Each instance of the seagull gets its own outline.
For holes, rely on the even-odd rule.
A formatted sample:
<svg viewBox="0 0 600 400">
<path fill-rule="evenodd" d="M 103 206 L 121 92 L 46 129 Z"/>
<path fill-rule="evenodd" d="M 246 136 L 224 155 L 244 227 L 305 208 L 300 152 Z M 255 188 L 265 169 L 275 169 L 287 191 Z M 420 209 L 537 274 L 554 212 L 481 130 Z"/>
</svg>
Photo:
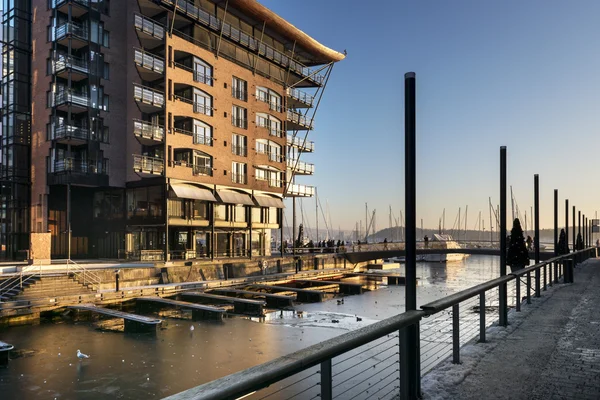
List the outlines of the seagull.
<svg viewBox="0 0 600 400">
<path fill-rule="evenodd" d="M 81 361 L 81 359 L 85 359 L 89 358 L 89 355 L 87 355 L 83 353 L 78 349 L 77 352 L 77 356 Z"/>
<path fill-rule="evenodd" d="M 194 331 L 194 329 L 195 329 L 193 325 L 191 326 L 190 327 L 190 331 Z"/>
</svg>

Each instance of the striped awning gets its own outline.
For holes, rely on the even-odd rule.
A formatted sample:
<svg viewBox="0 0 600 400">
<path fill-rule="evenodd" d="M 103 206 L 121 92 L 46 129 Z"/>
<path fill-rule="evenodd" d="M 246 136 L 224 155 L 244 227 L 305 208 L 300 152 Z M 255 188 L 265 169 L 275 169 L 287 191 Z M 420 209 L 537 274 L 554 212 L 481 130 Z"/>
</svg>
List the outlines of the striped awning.
<svg viewBox="0 0 600 400">
<path fill-rule="evenodd" d="M 216 202 L 217 200 L 211 191 L 207 189 L 200 188 L 196 186 L 188 184 L 182 183 L 171 183 L 171 188 L 174 192 L 178 198 L 190 199 L 208 201 L 212 202 Z"/>
<path fill-rule="evenodd" d="M 218 190 L 217 195 L 221 202 L 227 204 L 235 204 L 250 205 L 250 206 L 254 205 L 250 195 L 244 193 L 236 192 L 232 191 Z"/>
<path fill-rule="evenodd" d="M 258 205 L 262 207 L 266 207 L 285 208 L 282 198 L 270 196 L 265 196 L 255 195 L 254 198 L 257 204 Z"/>
</svg>

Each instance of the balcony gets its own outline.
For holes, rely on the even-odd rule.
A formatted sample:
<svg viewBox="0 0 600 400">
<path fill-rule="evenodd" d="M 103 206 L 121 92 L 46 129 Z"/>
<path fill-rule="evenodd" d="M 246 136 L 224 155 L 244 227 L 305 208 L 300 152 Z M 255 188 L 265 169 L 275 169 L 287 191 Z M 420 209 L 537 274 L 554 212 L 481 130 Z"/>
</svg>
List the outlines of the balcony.
<svg viewBox="0 0 600 400">
<path fill-rule="evenodd" d="M 164 142 L 164 127 L 159 125 L 153 124 L 149 122 L 136 119 L 133 120 L 134 126 L 134 134 L 138 140 L 142 145 L 151 146 Z"/>
<path fill-rule="evenodd" d="M 287 159 L 287 167 L 293 171 L 297 175 L 314 175 L 314 164 L 304 162 L 293 159 Z"/>
<path fill-rule="evenodd" d="M 274 96 L 267 92 L 263 90 L 258 90 L 257 88 L 256 100 L 268 104 L 269 110 L 279 112 L 283 112 L 283 107 L 281 103 L 281 98 L 278 96 Z"/>
<path fill-rule="evenodd" d="M 193 165 L 192 167 L 193 175 L 198 176 L 213 176 L 213 171 L 211 167 L 199 165 Z"/>
<path fill-rule="evenodd" d="M 309 108 L 313 106 L 314 96 L 310 95 L 307 93 L 294 88 L 287 88 L 286 93 L 288 98 L 287 102 L 288 106 L 298 108 Z"/>
<path fill-rule="evenodd" d="M 257 147 L 256 151 L 258 155 L 263 155 L 267 156 L 268 160 L 271 162 L 278 162 L 276 163 L 284 162 L 286 157 L 282 154 L 280 152 L 274 151 L 270 151 L 268 147 Z"/>
<path fill-rule="evenodd" d="M 48 175 L 48 185 L 55 185 L 73 184 L 77 186 L 95 187 L 96 186 L 108 186 L 108 159 L 104 159 L 101 163 L 87 161 L 71 158 L 57 160 L 52 164 L 50 173 Z"/>
<path fill-rule="evenodd" d="M 179 68 L 192 73 L 192 77 L 194 81 L 200 83 L 205 84 L 209 86 L 213 86 L 213 76 L 204 73 L 199 71 L 194 70 L 194 69 L 183 64 L 178 62 L 174 62 L 175 68 Z"/>
<path fill-rule="evenodd" d="M 192 105 L 192 109 L 193 113 L 206 115 L 209 116 L 213 116 L 214 109 L 209 105 L 205 103 L 198 103 L 193 100 L 188 98 L 181 95 L 175 95 L 172 97 L 176 100 Z"/>
<path fill-rule="evenodd" d="M 66 79 L 69 79 L 69 72 L 72 73 L 70 77 L 72 81 L 80 81 L 87 78 L 89 73 L 89 64 L 87 60 L 69 56 L 62 54 L 55 54 L 54 59 L 52 62 L 52 72 L 59 77 Z"/>
<path fill-rule="evenodd" d="M 57 10 L 65 14 L 69 14 L 69 4 L 73 5 L 71 11 L 71 15 L 76 18 L 78 18 L 82 16 L 88 12 L 89 0 L 52 0 L 52 7 Z"/>
<path fill-rule="evenodd" d="M 288 197 L 313 197 L 315 192 L 315 187 L 311 186 L 296 184 L 289 184 L 287 188 L 285 195 Z"/>
<path fill-rule="evenodd" d="M 54 107 L 61 111 L 68 112 L 70 107 L 71 113 L 78 113 L 85 112 L 90 107 L 91 103 L 90 99 L 86 93 L 69 90 L 60 90 L 54 94 L 54 101 L 52 105 Z"/>
<path fill-rule="evenodd" d="M 56 141 L 58 143 L 77 146 L 86 143 L 90 138 L 90 130 L 86 128 L 70 125 L 55 125 L 51 133 L 52 135 L 51 139 Z"/>
<path fill-rule="evenodd" d="M 291 72 L 301 77 L 297 83 L 304 86 L 321 86 L 324 82 L 324 75 L 320 74 L 315 70 L 305 66 L 286 55 L 263 43 L 251 36 L 233 27 L 229 24 L 213 16 L 209 13 L 196 6 L 191 2 L 183 0 L 160 0 L 162 4 L 170 5 L 173 8 L 177 7 L 177 11 L 198 22 L 218 34 L 223 36 L 240 45 L 284 68 L 289 68 Z"/>
<path fill-rule="evenodd" d="M 312 125 L 312 121 L 311 121 L 305 116 L 300 113 L 293 110 L 288 109 L 287 112 L 287 127 L 286 125 L 287 130 L 311 130 L 313 129 Z"/>
<path fill-rule="evenodd" d="M 286 136 L 285 131 L 279 129 L 279 125 L 277 124 L 271 124 L 269 121 L 261 120 L 257 122 L 257 127 L 267 129 L 269 133 L 270 136 L 277 137 L 281 138 Z"/>
<path fill-rule="evenodd" d="M 175 127 L 174 129 L 173 129 L 175 133 L 177 133 L 185 135 L 190 136 L 193 138 L 193 142 L 194 144 L 211 146 L 213 145 L 213 138 L 210 136 L 200 134 L 180 128 Z"/>
<path fill-rule="evenodd" d="M 288 134 L 287 139 L 287 145 L 301 150 L 303 152 L 312 153 L 314 150 L 314 142 L 312 141 L 305 140 L 304 138 L 300 138 L 297 136 L 289 136 Z"/>
<path fill-rule="evenodd" d="M 147 52 L 141 49 L 134 48 L 134 58 L 137 70 L 141 78 L 145 81 L 153 81 L 160 78 L 164 75 L 165 63 L 163 58 Z"/>
<path fill-rule="evenodd" d="M 56 27 L 54 31 L 54 41 L 60 44 L 65 46 L 69 46 L 69 38 L 71 38 L 71 48 L 78 49 L 88 45 L 89 34 L 87 28 L 83 25 L 73 22 L 65 23 L 61 25 Z"/>
<path fill-rule="evenodd" d="M 156 47 L 163 43 L 165 36 L 165 30 L 164 26 L 156 22 L 151 19 L 135 13 L 134 18 L 134 25 L 140 42 L 142 47 L 151 49 Z"/>
<path fill-rule="evenodd" d="M 243 184 L 247 184 L 247 175 L 245 174 L 243 174 L 231 172 L 232 183 Z"/>
<path fill-rule="evenodd" d="M 156 90 L 134 83 L 134 98 L 141 112 L 146 113 L 151 113 L 159 111 L 163 108 L 165 104 L 164 93 L 160 91 Z"/>
<path fill-rule="evenodd" d="M 164 159 L 134 154 L 134 163 L 133 167 L 135 172 L 139 174 L 142 177 L 148 177 L 160 175 L 164 175 Z"/>
</svg>

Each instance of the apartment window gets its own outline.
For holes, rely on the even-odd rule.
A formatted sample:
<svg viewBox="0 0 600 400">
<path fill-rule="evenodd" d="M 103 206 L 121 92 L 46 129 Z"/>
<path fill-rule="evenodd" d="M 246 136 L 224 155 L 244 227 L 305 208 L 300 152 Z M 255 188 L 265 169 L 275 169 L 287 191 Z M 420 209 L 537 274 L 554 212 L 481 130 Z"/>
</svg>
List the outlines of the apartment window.
<svg viewBox="0 0 600 400">
<path fill-rule="evenodd" d="M 194 144 L 200 144 L 205 145 L 212 146 L 212 127 L 207 124 L 197 120 L 194 120 L 194 124 L 193 139 Z"/>
<path fill-rule="evenodd" d="M 198 151 L 194 151 L 194 158 L 193 171 L 194 175 L 201 175 L 212 176 L 212 157 L 205 153 Z"/>
<path fill-rule="evenodd" d="M 256 139 L 256 149 L 257 153 L 268 155 L 269 161 L 276 162 L 280 162 L 283 160 L 282 153 L 282 146 L 272 141 L 264 139 Z"/>
<path fill-rule="evenodd" d="M 259 101 L 264 102 L 269 104 L 269 108 L 274 111 L 281 112 L 282 110 L 282 97 L 276 92 L 270 89 L 263 87 L 256 87 L 256 99 Z"/>
<path fill-rule="evenodd" d="M 278 119 L 268 114 L 262 113 L 256 113 L 256 126 L 268 129 L 271 136 L 279 137 L 283 137 L 283 132 L 281 128 L 283 123 Z"/>
<path fill-rule="evenodd" d="M 212 86 L 213 84 L 213 71 L 212 66 L 202 60 L 198 58 L 194 57 L 194 81 L 202 83 Z"/>
<path fill-rule="evenodd" d="M 232 140 L 231 144 L 232 148 L 232 153 L 239 156 L 247 156 L 247 137 L 243 135 L 235 134 L 232 135 Z"/>
<path fill-rule="evenodd" d="M 194 89 L 194 112 L 204 114 L 212 117 L 212 97 L 208 94 L 198 89 Z"/>
<path fill-rule="evenodd" d="M 234 76 L 233 78 L 232 76 L 232 96 L 237 99 L 244 101 L 247 101 L 247 83 L 246 81 L 241 79 Z"/>
<path fill-rule="evenodd" d="M 247 110 L 248 109 L 234 105 L 232 107 L 232 125 L 240 128 L 247 129 Z"/>
<path fill-rule="evenodd" d="M 247 164 L 245 163 L 236 162 L 232 162 L 232 170 L 231 174 L 233 183 L 244 184 L 248 183 L 247 182 Z"/>
<path fill-rule="evenodd" d="M 264 181 L 268 182 L 269 187 L 282 187 L 282 181 L 281 176 L 282 172 L 272 167 L 264 166 L 255 168 L 255 179 L 258 181 Z"/>
</svg>

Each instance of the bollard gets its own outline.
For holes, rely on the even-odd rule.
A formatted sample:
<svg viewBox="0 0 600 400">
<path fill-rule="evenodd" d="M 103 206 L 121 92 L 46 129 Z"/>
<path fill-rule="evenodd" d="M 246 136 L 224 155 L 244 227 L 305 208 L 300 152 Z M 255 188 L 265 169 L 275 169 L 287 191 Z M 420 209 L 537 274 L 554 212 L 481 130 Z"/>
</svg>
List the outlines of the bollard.
<svg viewBox="0 0 600 400">
<path fill-rule="evenodd" d="M 460 330 L 459 323 L 459 305 L 457 304 L 452 306 L 452 323 L 453 331 L 452 329 L 453 337 L 452 343 L 453 353 L 453 364 L 460 364 L 460 341 L 459 328 Z"/>
<path fill-rule="evenodd" d="M 485 297 L 485 292 L 480 293 L 480 300 L 479 298 L 480 304 L 480 337 L 479 342 L 486 342 L 486 322 Z"/>
<path fill-rule="evenodd" d="M 566 259 L 565 262 L 565 269 L 564 274 L 565 272 L 565 277 L 564 282 L 567 283 L 573 283 L 574 281 L 573 275 L 574 273 L 574 263 L 573 259 Z"/>
</svg>

